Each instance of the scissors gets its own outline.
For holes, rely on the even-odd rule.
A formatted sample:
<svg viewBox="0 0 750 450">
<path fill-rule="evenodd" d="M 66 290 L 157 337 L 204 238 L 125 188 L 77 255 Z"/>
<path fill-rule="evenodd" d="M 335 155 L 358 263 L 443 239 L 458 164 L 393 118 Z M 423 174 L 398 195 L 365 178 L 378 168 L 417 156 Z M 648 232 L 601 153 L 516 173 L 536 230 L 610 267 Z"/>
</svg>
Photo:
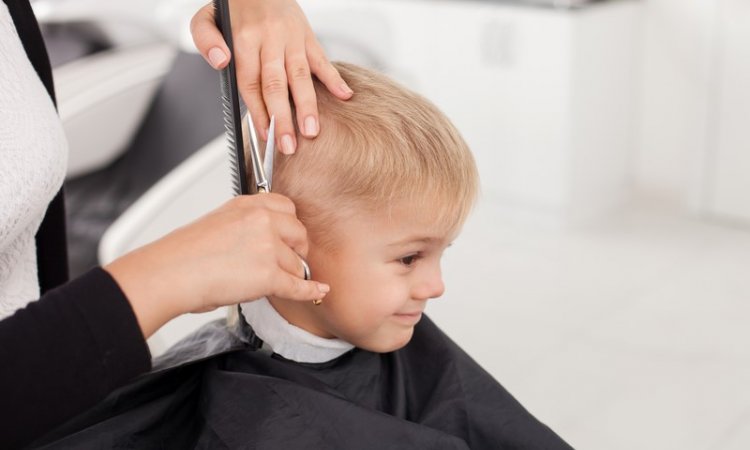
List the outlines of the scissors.
<svg viewBox="0 0 750 450">
<path fill-rule="evenodd" d="M 272 115 L 268 134 L 269 138 L 267 141 L 263 157 L 261 157 L 259 149 L 260 146 L 249 110 L 245 115 L 246 121 L 246 125 L 250 139 L 245 140 L 246 144 L 246 153 L 249 153 L 253 172 L 253 176 L 257 193 L 262 194 L 271 192 L 275 149 L 275 119 Z M 300 258 L 303 268 L 305 280 L 311 280 L 311 272 L 308 264 L 301 256 Z M 322 300 L 318 299 L 312 302 L 316 305 L 322 304 Z"/>
</svg>

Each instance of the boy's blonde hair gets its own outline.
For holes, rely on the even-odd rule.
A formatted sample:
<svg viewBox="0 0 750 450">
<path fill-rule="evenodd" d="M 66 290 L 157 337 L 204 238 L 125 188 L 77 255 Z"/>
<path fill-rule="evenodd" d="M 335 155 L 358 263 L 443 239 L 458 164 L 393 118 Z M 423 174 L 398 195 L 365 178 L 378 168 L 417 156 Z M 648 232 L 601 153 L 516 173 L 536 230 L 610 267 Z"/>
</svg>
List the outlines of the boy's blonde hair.
<svg viewBox="0 0 750 450">
<path fill-rule="evenodd" d="M 428 100 L 398 84 L 382 74 L 350 64 L 334 63 L 335 67 L 355 93 L 347 102 L 337 99 L 316 79 L 314 83 L 319 108 L 320 134 L 316 139 L 304 139 L 297 129 L 298 151 L 292 156 L 277 154 L 273 178 L 273 191 L 288 196 L 296 204 L 298 217 L 306 226 L 311 239 L 315 244 L 329 247 L 335 244 L 335 224 L 343 217 L 363 211 L 380 214 L 390 214 L 392 205 L 406 205 L 415 212 L 429 214 L 439 226 L 454 230 L 462 224 L 473 204 L 478 190 L 478 174 L 469 148 L 451 122 Z"/>
</svg>

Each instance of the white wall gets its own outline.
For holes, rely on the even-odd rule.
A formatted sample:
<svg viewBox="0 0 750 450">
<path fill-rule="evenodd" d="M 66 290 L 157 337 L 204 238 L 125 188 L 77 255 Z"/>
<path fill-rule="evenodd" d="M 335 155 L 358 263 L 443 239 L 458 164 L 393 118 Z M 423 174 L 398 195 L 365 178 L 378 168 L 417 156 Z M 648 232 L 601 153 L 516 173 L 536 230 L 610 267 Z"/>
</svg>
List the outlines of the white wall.
<svg viewBox="0 0 750 450">
<path fill-rule="evenodd" d="M 709 124 L 712 135 L 707 148 L 707 165 L 703 185 L 701 208 L 712 216 L 729 221 L 750 224 L 750 3 L 746 0 L 721 0 L 719 13 L 716 58 L 716 93 Z"/>
<path fill-rule="evenodd" d="M 750 3 L 744 0 L 646 0 L 645 5 L 645 20 L 639 125 L 636 165 L 636 183 L 641 193 L 668 199 L 701 215 L 721 220 L 740 221 L 750 225 L 750 91 Z"/>
<path fill-rule="evenodd" d="M 642 79 L 640 100 L 639 141 L 636 163 L 636 183 L 640 190 L 677 200 L 682 203 L 686 202 L 696 167 L 692 166 L 703 151 L 707 137 L 707 117 L 709 101 L 709 86 L 711 79 L 711 53 L 716 12 L 716 0 L 649 0 L 645 2 Z"/>
</svg>

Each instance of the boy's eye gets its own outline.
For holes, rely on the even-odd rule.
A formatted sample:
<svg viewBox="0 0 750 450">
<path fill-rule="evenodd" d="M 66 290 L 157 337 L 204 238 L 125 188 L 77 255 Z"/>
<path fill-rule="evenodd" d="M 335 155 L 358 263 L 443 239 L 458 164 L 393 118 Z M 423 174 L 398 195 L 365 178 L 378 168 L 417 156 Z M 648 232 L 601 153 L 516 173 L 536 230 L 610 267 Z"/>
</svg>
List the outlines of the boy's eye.
<svg viewBox="0 0 750 450">
<path fill-rule="evenodd" d="M 399 260 L 401 264 L 408 267 L 412 266 L 416 261 L 419 257 L 419 254 L 412 254 L 403 257 Z"/>
</svg>

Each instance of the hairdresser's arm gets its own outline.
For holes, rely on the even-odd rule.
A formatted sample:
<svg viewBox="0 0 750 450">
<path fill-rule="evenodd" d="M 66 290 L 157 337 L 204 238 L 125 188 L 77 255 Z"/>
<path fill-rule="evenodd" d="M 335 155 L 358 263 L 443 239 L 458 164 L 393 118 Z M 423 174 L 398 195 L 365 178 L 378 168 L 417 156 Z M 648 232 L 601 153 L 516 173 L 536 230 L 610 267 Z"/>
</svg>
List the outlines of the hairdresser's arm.
<svg viewBox="0 0 750 450">
<path fill-rule="evenodd" d="M 319 130 L 317 105 L 311 75 L 315 75 L 336 97 L 346 100 L 352 96 L 351 90 L 328 60 L 300 8 L 294 0 L 230 0 L 230 10 L 239 89 L 250 111 L 257 129 L 261 131 L 265 141 L 270 115 L 275 116 L 277 146 L 283 153 L 292 153 L 297 146 L 289 98 L 290 90 L 296 109 L 296 121 L 303 135 L 307 137 L 316 137 Z M 215 24 L 213 6 L 208 4 L 194 16 L 191 25 L 191 30 L 197 49 L 215 69 L 224 68 L 229 62 L 230 52 Z"/>
<path fill-rule="evenodd" d="M 150 369 L 150 355 L 144 340 L 166 321 L 182 313 L 203 311 L 269 294 L 274 294 L 300 300 L 310 300 L 324 296 L 328 286 L 301 279 L 303 270 L 297 254 L 307 255 L 306 231 L 296 219 L 292 202 L 276 194 L 235 198 L 215 211 L 155 242 L 46 293 L 42 298 L 0 322 L 0 449 L 21 448 L 102 400 L 109 392 Z"/>
</svg>

